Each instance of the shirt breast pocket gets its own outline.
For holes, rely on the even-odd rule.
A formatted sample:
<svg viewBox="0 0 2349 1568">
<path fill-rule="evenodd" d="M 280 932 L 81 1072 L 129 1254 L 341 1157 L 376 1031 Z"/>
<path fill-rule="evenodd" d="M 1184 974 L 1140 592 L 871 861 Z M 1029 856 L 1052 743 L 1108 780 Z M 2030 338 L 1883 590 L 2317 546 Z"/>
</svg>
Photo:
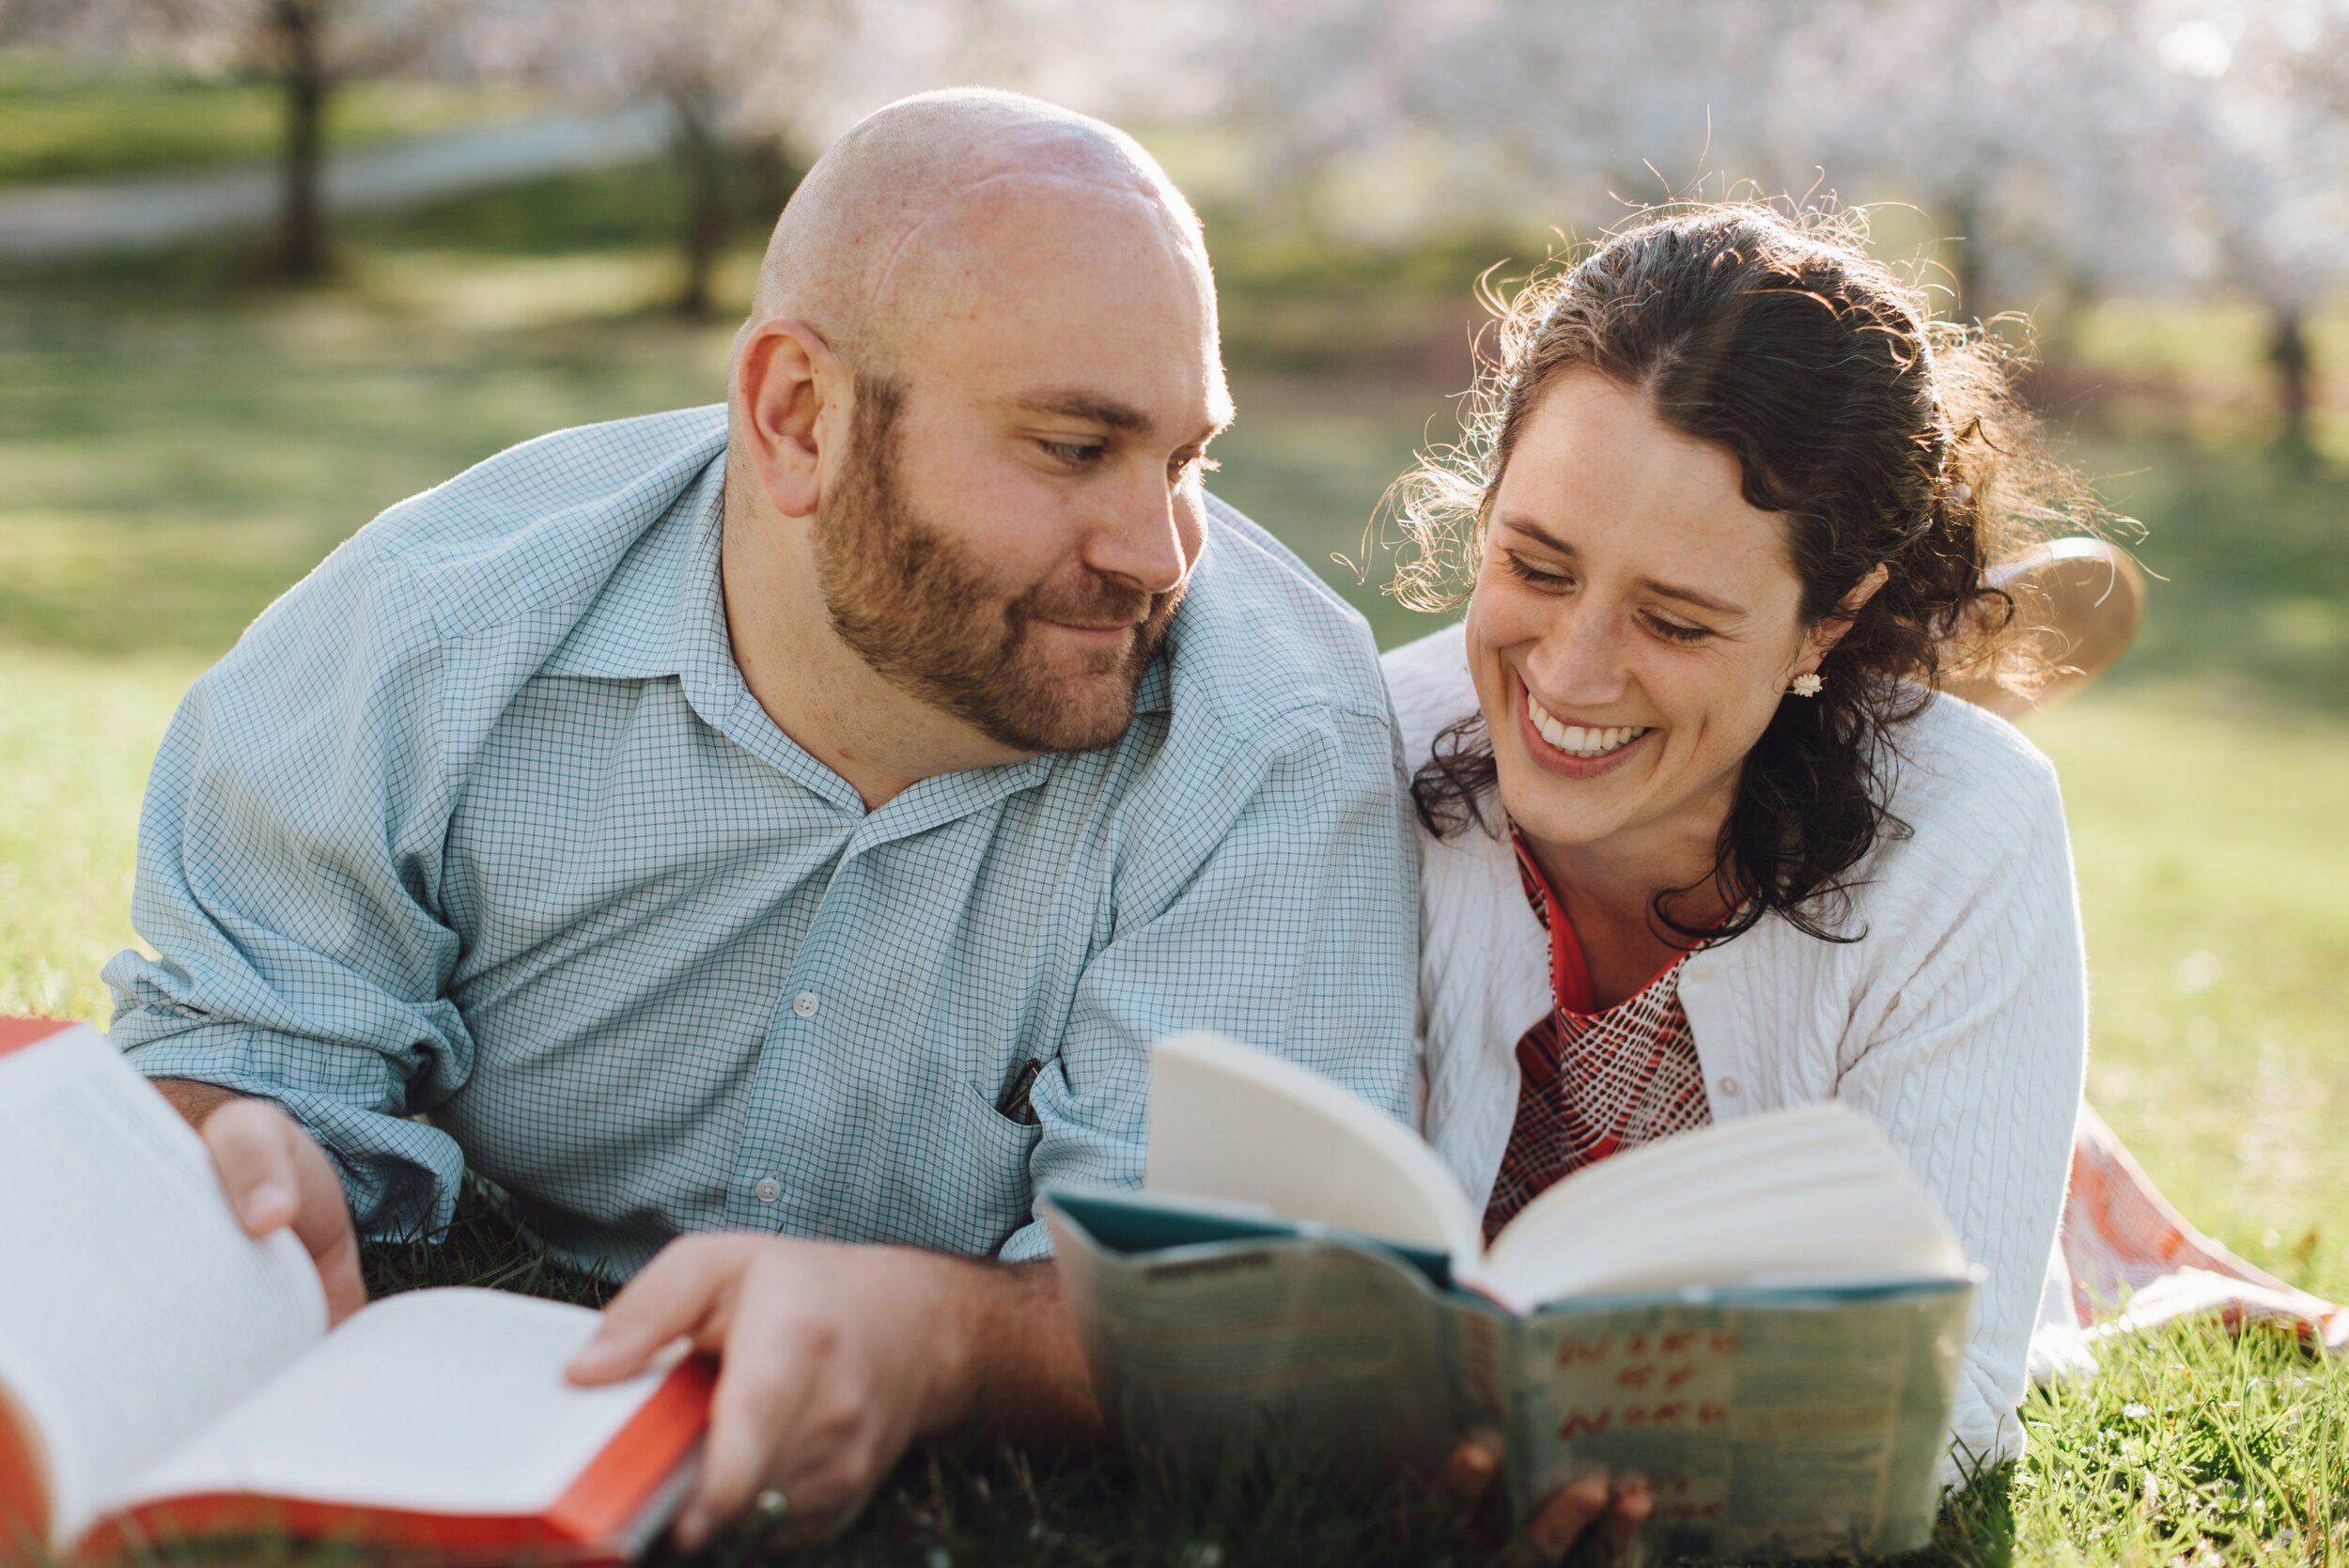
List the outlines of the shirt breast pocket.
<svg viewBox="0 0 2349 1568">
<path fill-rule="evenodd" d="M 992 1255 L 1011 1234 L 1033 1219 L 1034 1195 L 1029 1162 L 1042 1132 L 1040 1126 L 1017 1123 L 995 1109 L 983 1091 L 964 1080 L 957 1080 L 954 1100 L 964 1180 L 955 1184 L 950 1223 L 963 1250 Z"/>
</svg>

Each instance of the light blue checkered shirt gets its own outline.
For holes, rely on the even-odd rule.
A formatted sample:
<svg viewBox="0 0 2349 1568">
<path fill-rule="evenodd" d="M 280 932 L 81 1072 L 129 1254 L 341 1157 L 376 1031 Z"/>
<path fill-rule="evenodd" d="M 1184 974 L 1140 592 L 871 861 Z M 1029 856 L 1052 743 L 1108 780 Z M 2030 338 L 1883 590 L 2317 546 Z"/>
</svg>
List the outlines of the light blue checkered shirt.
<svg viewBox="0 0 2349 1568">
<path fill-rule="evenodd" d="M 103 971 L 119 1001 L 113 1034 L 145 1074 L 202 1079 L 281 1102 L 336 1157 L 363 1231 L 382 1235 L 446 1220 L 465 1162 L 511 1191 L 532 1226 L 566 1254 L 630 1271 L 679 1230 L 743 1227 L 1029 1259 L 1050 1251 L 1033 1200 L 1041 1182 L 1134 1183 L 1140 1176 L 1147 1041 L 1189 1026 L 1216 1027 L 1322 1070 L 1403 1115 L 1411 1075 L 1416 927 L 1413 850 L 1392 716 L 1366 627 L 1276 542 L 1218 502 L 1190 588 L 1118 745 L 927 779 L 869 814 L 853 789 L 778 730 L 742 683 L 728 648 L 718 575 L 725 420 L 715 407 L 560 432 L 514 449 L 386 512 L 272 607 L 185 697 L 155 762 L 142 819 L 133 924 L 160 958 L 123 952 Z M 1029 1126 L 995 1109 L 1028 1059 L 1041 1061 Z"/>
</svg>

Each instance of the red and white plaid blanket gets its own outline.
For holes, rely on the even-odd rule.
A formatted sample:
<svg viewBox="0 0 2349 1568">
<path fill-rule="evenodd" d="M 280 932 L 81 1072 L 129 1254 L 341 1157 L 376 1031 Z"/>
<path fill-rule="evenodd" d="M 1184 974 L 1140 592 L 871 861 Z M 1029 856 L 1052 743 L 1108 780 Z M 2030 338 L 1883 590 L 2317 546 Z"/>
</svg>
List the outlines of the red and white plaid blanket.
<svg viewBox="0 0 2349 1568">
<path fill-rule="evenodd" d="M 2061 1226 L 2061 1244 L 2072 1279 L 2074 1312 L 2087 1340 L 2139 1331 L 2188 1316 L 2212 1315 L 2233 1327 L 2255 1320 L 2294 1327 L 2310 1343 L 2336 1354 L 2349 1353 L 2349 1310 L 2296 1289 L 2248 1263 L 2193 1227 L 2161 1194 L 2100 1116 L 2083 1103 L 2076 1133 L 2071 1179 Z"/>
</svg>

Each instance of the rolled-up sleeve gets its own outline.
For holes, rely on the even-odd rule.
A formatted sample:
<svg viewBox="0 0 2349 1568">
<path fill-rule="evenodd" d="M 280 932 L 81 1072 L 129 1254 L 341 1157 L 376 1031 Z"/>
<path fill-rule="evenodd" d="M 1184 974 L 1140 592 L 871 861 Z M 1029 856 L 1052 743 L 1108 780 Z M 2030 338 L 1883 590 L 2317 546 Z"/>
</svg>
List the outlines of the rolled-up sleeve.
<svg viewBox="0 0 2349 1568">
<path fill-rule="evenodd" d="M 1143 1175 L 1149 1042 L 1188 1028 L 1217 1029 L 1326 1074 L 1402 1119 L 1411 1105 L 1417 934 L 1416 864 L 1393 727 L 1384 716 L 1324 707 L 1281 717 L 1246 739 L 1220 769 L 1190 769 L 1179 797 L 1157 800 L 1133 819 L 1146 838 L 1120 876 L 1118 929 L 1083 970 L 1059 1055 L 1040 1075 L 1031 1094 L 1042 1129 L 1030 1164 L 1034 1182 L 1133 1187 Z M 1007 1262 L 1048 1255 L 1050 1238 L 1039 1221 L 1015 1232 L 998 1254 Z"/>
<path fill-rule="evenodd" d="M 451 792 L 442 750 L 446 652 L 425 598 L 399 555 L 361 535 L 272 608 L 184 698 L 158 754 L 143 806 L 132 924 L 157 956 L 124 951 L 102 972 L 117 998 L 113 1037 L 147 1077 L 192 1079 L 276 1101 L 306 1126 L 338 1163 L 362 1233 L 392 1235 L 447 1221 L 464 1164 L 447 1136 L 406 1116 L 438 1103 L 466 1079 L 473 1053 L 465 1024 L 444 992 L 460 943 L 435 912 Z"/>
</svg>

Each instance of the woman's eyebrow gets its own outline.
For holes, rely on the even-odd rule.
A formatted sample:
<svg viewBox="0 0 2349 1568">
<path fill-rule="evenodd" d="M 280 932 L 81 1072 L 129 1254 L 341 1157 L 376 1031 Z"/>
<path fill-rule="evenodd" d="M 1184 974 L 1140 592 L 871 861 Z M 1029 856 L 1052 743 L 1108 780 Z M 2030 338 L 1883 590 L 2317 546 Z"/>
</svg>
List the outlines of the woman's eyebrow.
<svg viewBox="0 0 2349 1568">
<path fill-rule="evenodd" d="M 1504 528 L 1528 536 L 1545 548 L 1563 557 L 1579 558 L 1579 552 L 1574 546 L 1557 537 L 1533 520 L 1513 515 L 1505 515 L 1499 520 Z"/>
<path fill-rule="evenodd" d="M 1694 589 L 1648 578 L 1639 579 L 1639 585 L 1653 593 L 1728 617 L 1743 617 L 1748 613 L 1744 608 Z M 1530 519 L 1505 515 L 1500 520 L 1503 527 L 1528 536 L 1562 557 L 1579 559 L 1579 551 Z"/>
<path fill-rule="evenodd" d="M 1640 579 L 1640 585 L 1659 596 L 1684 602 L 1726 617 L 1741 618 L 1748 613 L 1741 607 L 1692 589 L 1667 583 L 1652 579 Z"/>
</svg>

